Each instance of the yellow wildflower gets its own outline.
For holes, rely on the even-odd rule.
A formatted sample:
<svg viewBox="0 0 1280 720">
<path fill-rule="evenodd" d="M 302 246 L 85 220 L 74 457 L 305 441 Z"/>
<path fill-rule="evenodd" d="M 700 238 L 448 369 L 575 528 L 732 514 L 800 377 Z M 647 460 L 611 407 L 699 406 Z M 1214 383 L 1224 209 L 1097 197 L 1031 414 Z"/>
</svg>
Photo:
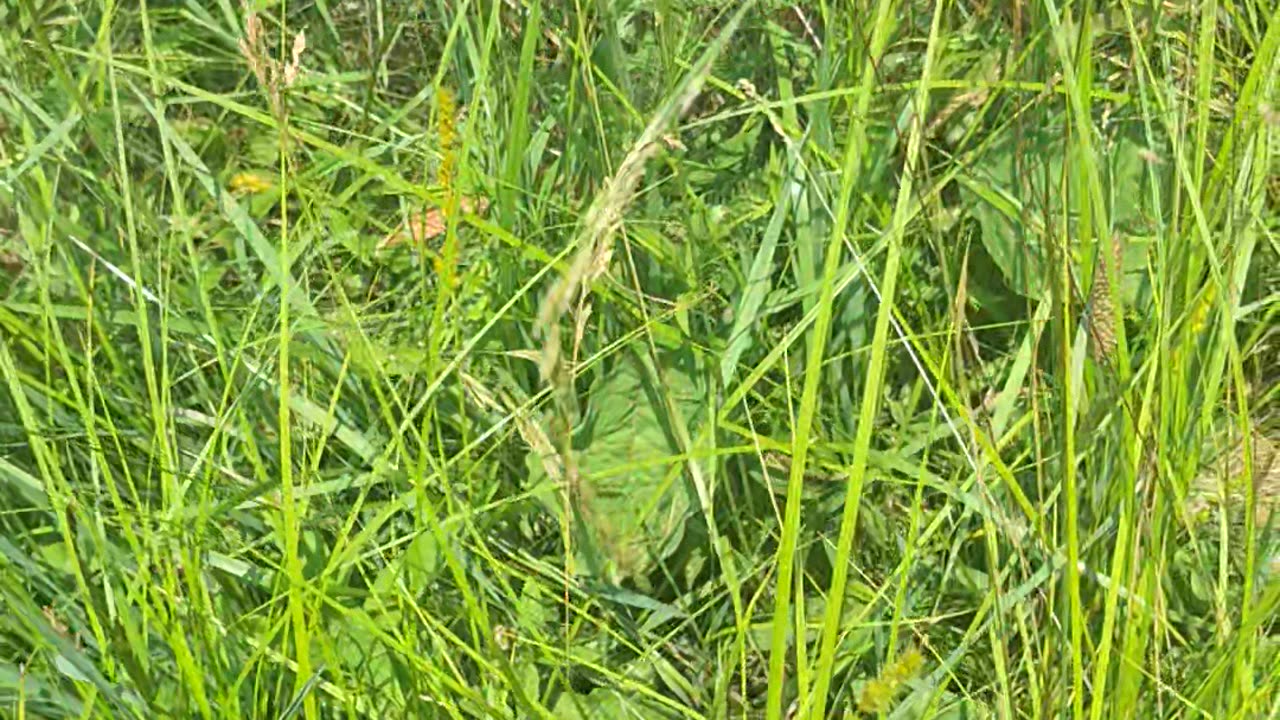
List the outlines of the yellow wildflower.
<svg viewBox="0 0 1280 720">
<path fill-rule="evenodd" d="M 235 194 L 254 194 L 263 192 L 275 186 L 272 179 L 262 174 L 251 172 L 241 172 L 232 176 L 228 183 L 228 189 Z"/>
</svg>

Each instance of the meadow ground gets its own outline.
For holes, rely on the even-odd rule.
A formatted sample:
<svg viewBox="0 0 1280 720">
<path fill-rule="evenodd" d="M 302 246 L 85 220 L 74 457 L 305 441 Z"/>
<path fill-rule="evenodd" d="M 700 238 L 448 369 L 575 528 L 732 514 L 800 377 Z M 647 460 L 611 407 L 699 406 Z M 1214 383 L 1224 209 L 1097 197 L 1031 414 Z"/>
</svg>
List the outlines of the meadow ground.
<svg viewBox="0 0 1280 720">
<path fill-rule="evenodd" d="M 1271 512 L 1280 493 L 1280 57 L 1280 6 L 1273 0 L 803 0 L 796 2 L 457 0 L 8 0 L 0 4 L 0 716 L 19 718 L 1259 718 L 1280 716 L 1280 555 Z"/>
</svg>

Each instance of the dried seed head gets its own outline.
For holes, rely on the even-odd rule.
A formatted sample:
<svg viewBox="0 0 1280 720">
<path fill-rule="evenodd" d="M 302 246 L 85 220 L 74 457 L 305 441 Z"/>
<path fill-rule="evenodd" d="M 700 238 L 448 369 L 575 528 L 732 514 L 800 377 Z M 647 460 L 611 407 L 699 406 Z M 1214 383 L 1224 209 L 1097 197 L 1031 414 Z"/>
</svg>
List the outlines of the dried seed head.
<svg viewBox="0 0 1280 720">
<path fill-rule="evenodd" d="M 305 31 L 300 31 L 295 37 L 291 53 L 291 59 L 289 63 L 285 68 L 283 74 L 284 83 L 286 87 L 292 86 L 296 81 L 300 73 L 301 67 L 301 57 L 306 48 L 306 42 Z"/>
<path fill-rule="evenodd" d="M 263 42 L 261 22 L 255 12 L 246 6 L 245 36 L 239 40 L 238 45 L 240 51 L 251 71 L 262 86 L 266 87 L 268 83 L 266 55 Z"/>
<path fill-rule="evenodd" d="M 1109 276 L 1119 277 L 1122 259 L 1122 246 L 1118 235 L 1113 234 L 1110 240 L 1110 253 L 1104 248 L 1099 248 L 1096 261 L 1091 291 L 1088 301 L 1090 327 L 1093 341 L 1092 348 L 1093 359 L 1097 362 L 1102 362 L 1114 359 L 1117 343 L 1115 315 Z M 1111 263 L 1110 275 L 1106 263 Z"/>
</svg>

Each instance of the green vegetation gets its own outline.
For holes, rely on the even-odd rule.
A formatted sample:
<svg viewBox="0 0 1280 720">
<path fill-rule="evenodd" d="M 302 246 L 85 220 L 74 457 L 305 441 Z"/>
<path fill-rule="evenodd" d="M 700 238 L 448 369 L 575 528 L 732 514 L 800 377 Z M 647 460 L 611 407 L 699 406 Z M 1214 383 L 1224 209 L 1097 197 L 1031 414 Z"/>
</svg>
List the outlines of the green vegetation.
<svg viewBox="0 0 1280 720">
<path fill-rule="evenodd" d="M 1256 718 L 1280 716 L 1280 513 L 1271 518 L 1280 490 L 1280 5 L 1268 0 L 1010 0 L 799 2 L 445 0 L 11 0 L 0 4 L 0 716 L 19 718 Z"/>
</svg>

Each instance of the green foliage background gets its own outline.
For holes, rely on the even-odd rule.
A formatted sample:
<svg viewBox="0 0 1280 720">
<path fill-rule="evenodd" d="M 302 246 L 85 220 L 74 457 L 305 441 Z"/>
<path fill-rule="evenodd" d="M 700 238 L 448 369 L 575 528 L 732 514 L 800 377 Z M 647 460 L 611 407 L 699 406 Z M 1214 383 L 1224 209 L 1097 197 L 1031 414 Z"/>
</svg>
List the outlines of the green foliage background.
<svg viewBox="0 0 1280 720">
<path fill-rule="evenodd" d="M 1183 2 L 854 2 L 249 0 L 17 0 L 0 5 L 0 711 L 5 717 L 894 718 L 1270 717 L 1280 715 L 1280 564 L 1271 511 L 1280 492 L 1277 316 L 1280 294 L 1280 5 L 1262 0 Z"/>
</svg>

